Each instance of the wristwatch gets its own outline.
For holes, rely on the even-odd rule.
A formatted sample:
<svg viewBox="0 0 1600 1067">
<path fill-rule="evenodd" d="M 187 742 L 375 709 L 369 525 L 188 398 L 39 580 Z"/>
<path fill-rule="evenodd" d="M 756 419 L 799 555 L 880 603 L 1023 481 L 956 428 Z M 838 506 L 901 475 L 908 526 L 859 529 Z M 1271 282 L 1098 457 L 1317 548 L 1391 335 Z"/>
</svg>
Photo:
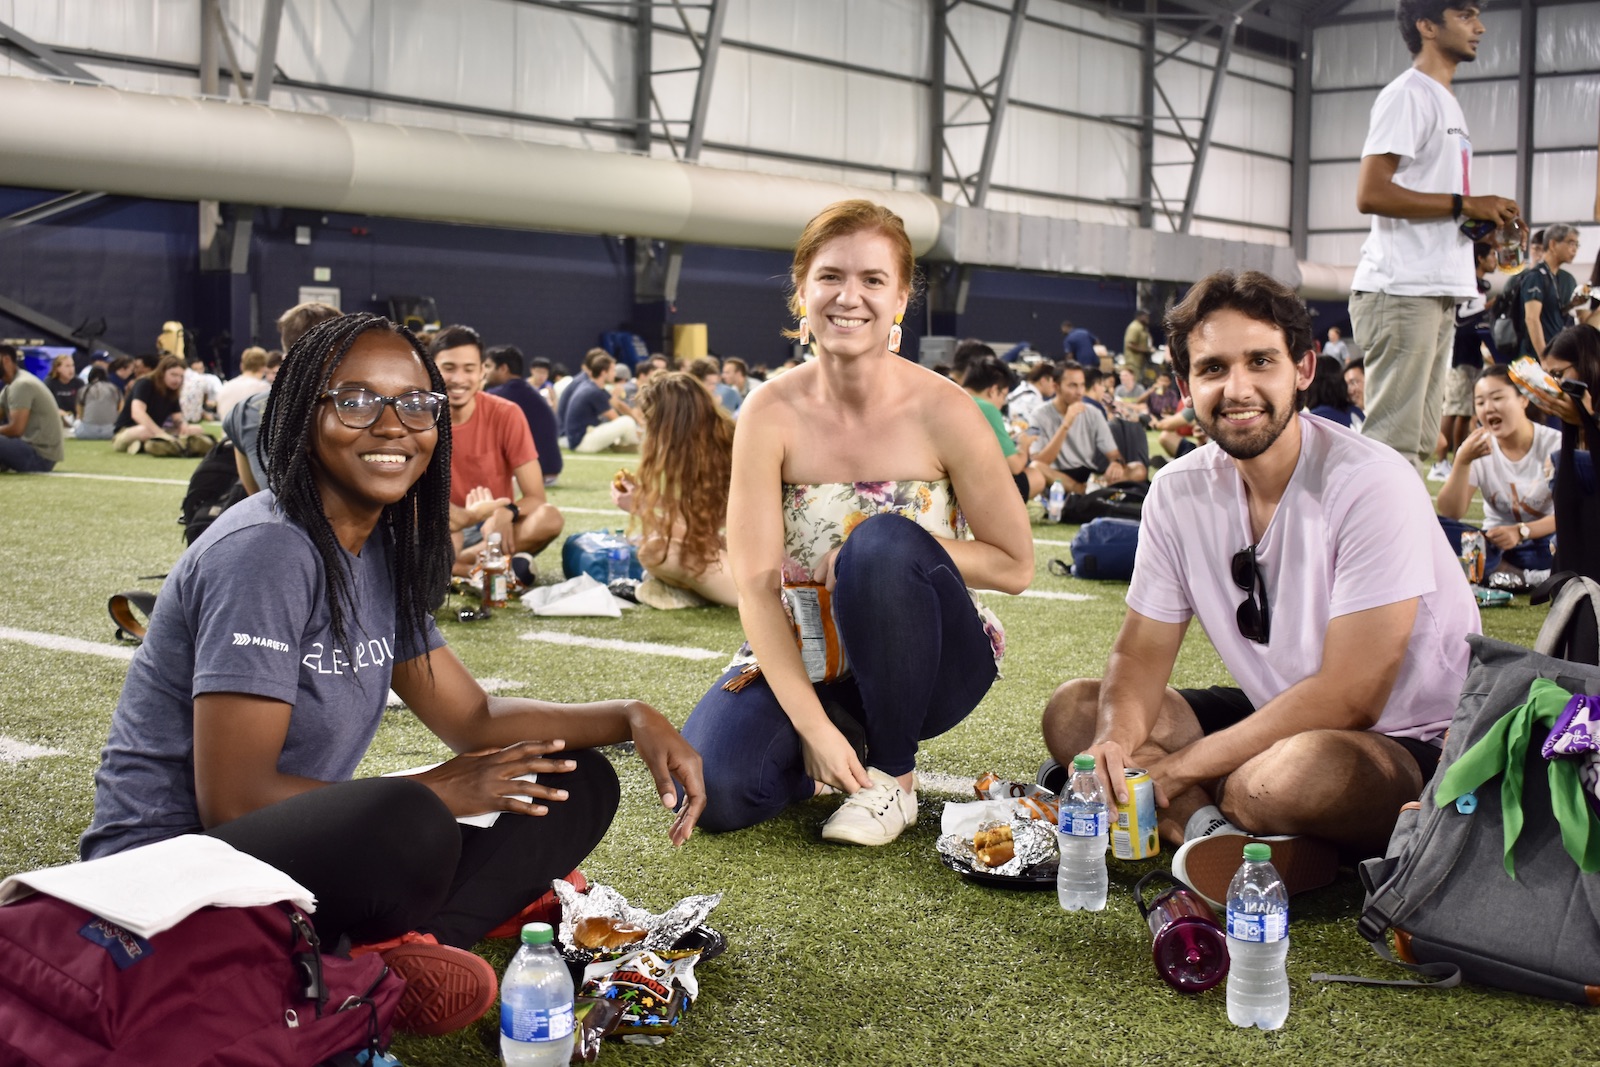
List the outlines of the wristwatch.
<svg viewBox="0 0 1600 1067">
<path fill-rule="evenodd" d="M 1518 524 L 1517 528 L 1519 536 L 1523 543 L 1531 539 L 1531 531 L 1527 523 L 1523 522 Z"/>
</svg>

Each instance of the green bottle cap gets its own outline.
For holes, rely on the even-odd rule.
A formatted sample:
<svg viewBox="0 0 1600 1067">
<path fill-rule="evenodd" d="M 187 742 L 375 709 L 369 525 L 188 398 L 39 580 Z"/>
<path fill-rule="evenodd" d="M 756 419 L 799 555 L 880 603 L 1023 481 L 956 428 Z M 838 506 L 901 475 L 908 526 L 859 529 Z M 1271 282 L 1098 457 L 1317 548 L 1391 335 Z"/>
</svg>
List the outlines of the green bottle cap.
<svg viewBox="0 0 1600 1067">
<path fill-rule="evenodd" d="M 1243 858 L 1249 862 L 1266 862 L 1271 860 L 1271 849 L 1269 845 L 1261 842 L 1254 842 L 1243 846 Z"/>
<path fill-rule="evenodd" d="M 1095 757 L 1091 754 L 1083 753 L 1075 756 L 1073 762 L 1074 770 L 1081 771 L 1092 771 L 1095 767 Z"/>
<path fill-rule="evenodd" d="M 545 945 L 553 942 L 553 929 L 548 923 L 540 922 L 533 922 L 524 925 L 521 932 L 521 942 L 526 945 Z"/>
</svg>

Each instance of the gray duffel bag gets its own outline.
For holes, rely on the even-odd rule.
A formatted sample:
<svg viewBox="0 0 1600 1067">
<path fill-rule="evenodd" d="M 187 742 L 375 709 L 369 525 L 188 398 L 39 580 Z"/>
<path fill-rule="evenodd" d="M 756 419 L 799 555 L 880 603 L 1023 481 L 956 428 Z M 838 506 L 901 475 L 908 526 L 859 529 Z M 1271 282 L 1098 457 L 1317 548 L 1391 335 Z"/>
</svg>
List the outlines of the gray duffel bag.
<svg viewBox="0 0 1600 1067">
<path fill-rule="evenodd" d="M 1368 891 L 1358 928 L 1379 954 L 1423 977 L 1384 981 L 1349 976 L 1317 975 L 1320 980 L 1449 988 L 1462 980 L 1580 1004 L 1600 1005 L 1600 873 L 1584 873 L 1565 848 L 1552 804 L 1548 769 L 1539 749 L 1546 731 L 1536 730 L 1528 746 L 1521 805 L 1525 821 L 1514 847 L 1515 879 L 1506 873 L 1499 776 L 1443 808 L 1433 802 L 1446 771 L 1508 712 L 1527 702 L 1532 681 L 1544 677 L 1571 693 L 1600 694 L 1600 667 L 1544 654 L 1549 651 L 1583 655 L 1565 645 L 1579 614 L 1600 611 L 1600 585 L 1575 577 L 1562 590 L 1541 630 L 1537 651 L 1476 635 L 1467 637 L 1472 649 L 1471 666 L 1435 773 L 1419 800 L 1402 811 L 1384 857 L 1364 862 L 1359 873 Z M 1393 928 L 1400 961 L 1390 953 L 1384 935 Z"/>
</svg>

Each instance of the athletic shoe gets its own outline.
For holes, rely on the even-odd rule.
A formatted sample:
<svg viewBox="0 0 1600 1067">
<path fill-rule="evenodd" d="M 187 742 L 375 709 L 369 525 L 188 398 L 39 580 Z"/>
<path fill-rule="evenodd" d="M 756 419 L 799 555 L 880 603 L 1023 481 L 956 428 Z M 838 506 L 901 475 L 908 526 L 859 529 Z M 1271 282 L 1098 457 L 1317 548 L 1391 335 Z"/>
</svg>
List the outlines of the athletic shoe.
<svg viewBox="0 0 1600 1067">
<path fill-rule="evenodd" d="M 1337 852 L 1331 844 L 1319 838 L 1299 835 L 1256 837 L 1240 833 L 1220 832 L 1186 841 L 1172 856 L 1172 872 L 1174 877 L 1188 885 L 1220 911 L 1225 910 L 1228 885 L 1242 863 L 1244 845 L 1254 842 L 1268 843 L 1272 850 L 1271 861 L 1291 896 L 1330 884 L 1337 875 Z"/>
<path fill-rule="evenodd" d="M 1443 482 L 1447 480 L 1452 468 L 1451 462 L 1447 460 L 1439 460 L 1428 470 L 1426 477 L 1429 482 Z"/>
<path fill-rule="evenodd" d="M 532 588 L 536 583 L 536 571 L 532 555 L 526 552 L 517 552 L 512 555 L 510 565 L 513 578 L 525 589 Z"/>
<path fill-rule="evenodd" d="M 410 932 L 392 941 L 352 948 L 352 957 L 378 950 L 388 967 L 406 982 L 394 1018 L 395 1029 L 428 1037 L 457 1031 L 481 1018 L 498 999 L 498 983 L 496 973 L 488 961 L 466 950 L 438 944 L 434 935 Z"/>
<path fill-rule="evenodd" d="M 652 577 L 641 582 L 634 592 L 638 602 L 659 610 L 670 610 L 706 606 L 710 602 L 692 590 L 673 586 Z"/>
<path fill-rule="evenodd" d="M 876 768 L 867 768 L 874 785 L 849 795 L 822 827 L 822 838 L 827 841 L 872 846 L 888 844 L 916 822 L 917 804 L 915 793 L 904 790 L 893 777 Z"/>
<path fill-rule="evenodd" d="M 524 925 L 531 922 L 544 922 L 558 928 L 561 917 L 561 903 L 553 889 L 539 897 L 517 914 L 485 934 L 485 938 L 518 938 Z M 589 885 L 581 869 L 576 869 L 563 878 L 579 893 L 585 892 Z"/>
<path fill-rule="evenodd" d="M 144 442 L 144 452 L 149 455 L 160 457 L 176 457 L 183 454 L 183 447 L 177 442 L 163 438 L 150 438 Z"/>
</svg>

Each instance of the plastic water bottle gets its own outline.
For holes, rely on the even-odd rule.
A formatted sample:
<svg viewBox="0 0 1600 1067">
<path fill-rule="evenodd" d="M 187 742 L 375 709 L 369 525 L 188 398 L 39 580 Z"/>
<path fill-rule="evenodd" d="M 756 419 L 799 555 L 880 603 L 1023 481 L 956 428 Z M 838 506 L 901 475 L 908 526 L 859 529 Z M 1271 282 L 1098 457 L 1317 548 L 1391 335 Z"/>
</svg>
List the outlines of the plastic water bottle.
<svg viewBox="0 0 1600 1067">
<path fill-rule="evenodd" d="M 564 1067 L 569 1061 L 574 1040 L 574 988 L 570 973 L 554 949 L 552 928 L 548 923 L 526 923 L 521 932 L 522 945 L 510 963 L 502 980 L 500 1019 L 502 1060 L 507 1067 Z"/>
<path fill-rule="evenodd" d="M 1095 758 L 1088 753 L 1074 757 L 1072 776 L 1060 807 L 1059 834 L 1058 898 L 1062 908 L 1068 911 L 1100 911 L 1105 907 L 1108 887 L 1106 856 L 1109 822 L 1106 798 L 1095 772 Z"/>
<path fill-rule="evenodd" d="M 628 544 L 618 535 L 617 539 L 607 548 L 607 585 L 620 580 L 624 580 L 630 577 L 630 568 L 631 554 Z"/>
<path fill-rule="evenodd" d="M 1285 1023 L 1289 1010 L 1289 991 L 1285 961 L 1289 946 L 1287 893 L 1279 874 L 1270 862 L 1271 850 L 1268 844 L 1256 842 L 1243 846 L 1244 862 L 1231 881 L 1227 895 L 1227 937 L 1230 961 L 1226 990 L 1227 1017 L 1235 1026 L 1275 1030 Z"/>
<path fill-rule="evenodd" d="M 490 608 L 502 608 L 506 606 L 508 598 L 509 560 L 502 548 L 501 535 L 497 532 L 489 535 L 479 557 L 478 564 L 482 571 L 482 603 Z"/>
<path fill-rule="evenodd" d="M 1046 514 L 1049 521 L 1059 523 L 1064 507 L 1066 491 L 1062 482 L 1054 481 L 1050 488 L 1046 506 Z"/>
</svg>

